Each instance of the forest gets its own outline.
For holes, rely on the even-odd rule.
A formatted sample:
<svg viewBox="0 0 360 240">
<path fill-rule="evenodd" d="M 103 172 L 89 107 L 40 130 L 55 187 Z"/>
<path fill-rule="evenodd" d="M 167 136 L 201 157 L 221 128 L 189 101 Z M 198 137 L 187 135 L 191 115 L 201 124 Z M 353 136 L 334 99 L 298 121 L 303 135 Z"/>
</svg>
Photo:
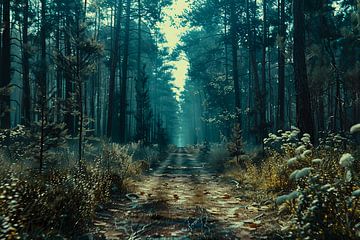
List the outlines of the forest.
<svg viewBox="0 0 360 240">
<path fill-rule="evenodd" d="M 77 239 L 81 240 L 104 239 L 177 239 L 181 240 L 194 239 L 360 239 L 360 0 L 51 0 L 0 0 L 0 239 Z"/>
</svg>

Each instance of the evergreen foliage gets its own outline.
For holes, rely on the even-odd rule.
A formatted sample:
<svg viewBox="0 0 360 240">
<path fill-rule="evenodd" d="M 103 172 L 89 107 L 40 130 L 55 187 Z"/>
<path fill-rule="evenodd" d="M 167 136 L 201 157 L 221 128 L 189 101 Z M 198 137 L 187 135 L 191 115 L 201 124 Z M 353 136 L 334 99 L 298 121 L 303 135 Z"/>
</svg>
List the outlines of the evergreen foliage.
<svg viewBox="0 0 360 240">
<path fill-rule="evenodd" d="M 239 156 L 245 153 L 243 149 L 244 147 L 242 138 L 241 133 L 242 132 L 239 124 L 235 124 L 234 128 L 233 129 L 232 137 L 230 141 L 227 146 L 228 150 L 229 151 L 231 156 L 236 157 L 236 160 L 238 164 L 239 162 Z"/>
<path fill-rule="evenodd" d="M 150 126 L 152 115 L 151 104 L 149 95 L 148 84 L 148 78 L 145 72 L 145 66 L 144 66 L 139 76 L 139 79 L 136 79 L 136 107 L 136 116 L 135 114 L 137 131 L 136 140 L 140 141 L 145 144 L 149 143 L 150 139 Z"/>
</svg>

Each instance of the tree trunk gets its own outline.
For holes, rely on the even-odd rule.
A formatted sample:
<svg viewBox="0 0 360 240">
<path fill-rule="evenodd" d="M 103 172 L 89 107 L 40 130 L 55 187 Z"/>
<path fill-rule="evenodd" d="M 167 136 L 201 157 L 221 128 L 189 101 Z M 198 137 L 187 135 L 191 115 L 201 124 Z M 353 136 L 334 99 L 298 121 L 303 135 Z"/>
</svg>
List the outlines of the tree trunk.
<svg viewBox="0 0 360 240">
<path fill-rule="evenodd" d="M 2 22 L 3 26 L 2 35 L 2 42 L 1 61 L 0 84 L 0 88 L 7 88 L 11 81 L 11 53 L 10 18 L 10 0 L 3 0 L 3 13 L 2 18 L 3 16 Z M 0 110 L 4 113 L 0 115 L 0 128 L 8 129 L 11 127 L 10 118 L 10 95 L 6 94 L 5 96 L 0 96 Z"/>
<path fill-rule="evenodd" d="M 24 4 L 23 23 L 22 30 L 23 28 L 22 57 L 22 69 L 23 73 L 22 78 L 23 83 L 22 100 L 22 124 L 28 127 L 31 121 L 30 114 L 31 105 L 30 88 L 30 81 L 29 74 L 30 70 L 29 61 L 30 56 L 29 54 L 28 31 L 29 23 L 28 19 L 29 9 L 29 1 L 25 0 Z"/>
<path fill-rule="evenodd" d="M 137 45 L 138 43 L 137 59 L 137 79 L 140 79 L 141 71 L 141 41 L 142 37 L 141 30 L 141 24 L 142 20 L 141 11 L 141 0 L 137 0 L 138 8 L 138 27 L 137 31 L 138 35 L 138 40 Z"/>
<path fill-rule="evenodd" d="M 261 134 L 260 132 L 261 139 L 261 142 L 267 136 L 267 132 L 266 111 L 266 56 L 267 50 L 266 52 L 267 42 L 267 1 L 263 0 L 263 29 L 262 50 L 262 87 L 260 109 Z"/>
<path fill-rule="evenodd" d="M 65 100 L 66 108 L 65 121 L 67 128 L 69 132 L 72 136 L 75 134 L 74 123 L 74 117 L 71 113 L 72 109 L 72 105 L 71 100 L 72 102 L 72 96 L 74 91 L 73 86 L 73 80 L 71 75 L 69 71 L 65 71 Z M 70 37 L 70 33 L 65 31 L 64 35 L 65 47 L 65 55 L 67 56 L 71 56 L 72 52 L 71 47 Z M 66 16 L 66 28 L 70 29 L 71 25 L 71 18 L 68 14 L 68 16 Z"/>
<path fill-rule="evenodd" d="M 228 82 L 229 76 L 228 56 L 228 23 L 227 16 L 228 18 L 227 5 L 225 5 L 224 8 L 224 41 L 225 59 L 225 76 L 226 82 Z"/>
<path fill-rule="evenodd" d="M 310 99 L 310 95 L 307 76 L 307 70 L 305 56 L 305 25 L 304 4 L 304 0 L 294 0 L 293 3 L 294 25 L 294 48 L 293 52 L 294 70 L 295 83 L 296 95 L 296 110 L 297 124 L 300 129 L 303 133 L 309 133 L 314 139 L 314 130 L 312 110 Z"/>
<path fill-rule="evenodd" d="M 278 0 L 279 10 L 279 31 L 278 36 L 279 34 L 280 41 L 278 49 L 278 98 L 277 119 L 277 129 L 284 129 L 285 125 L 285 41 L 286 37 L 285 16 L 285 0 Z"/>
<path fill-rule="evenodd" d="M 254 81 L 255 97 L 255 108 L 253 112 L 254 118 L 254 126 L 250 126 L 250 128 L 252 127 L 257 130 L 256 138 L 256 142 L 258 143 L 260 142 L 261 130 L 258 130 L 260 126 L 259 121 L 259 116 L 261 101 L 261 95 L 259 77 L 258 72 L 258 68 L 256 58 L 255 33 L 255 27 L 253 23 L 255 19 L 256 9 L 256 0 L 255 0 L 252 17 L 250 21 L 250 5 L 249 0 L 247 0 L 246 3 L 246 17 L 248 34 L 249 54 L 249 58 L 250 70 L 252 74 L 250 76 L 250 81 Z"/>
<path fill-rule="evenodd" d="M 118 0 L 117 11 L 117 13 L 115 21 L 115 37 L 110 59 L 110 65 L 111 63 L 110 69 L 109 90 L 108 114 L 107 135 L 108 138 L 112 138 L 113 117 L 114 109 L 115 82 L 116 72 L 116 71 L 119 58 L 118 55 L 119 55 L 120 37 L 121 24 L 122 4 L 122 0 Z"/>
<path fill-rule="evenodd" d="M 232 52 L 232 77 L 234 82 L 235 96 L 235 110 L 237 118 L 237 123 L 241 125 L 241 108 L 240 87 L 239 79 L 238 66 L 238 45 L 237 24 L 237 20 L 238 22 L 237 15 L 235 5 L 235 1 L 233 0 L 231 1 L 230 16 L 231 25 L 230 29 L 230 33 Z"/>
<path fill-rule="evenodd" d="M 47 80 L 46 78 L 47 74 L 47 70 L 46 51 L 46 0 L 41 0 L 41 26 L 40 35 L 41 55 L 41 70 L 40 74 L 39 85 L 41 96 L 46 96 L 46 90 Z"/>
<path fill-rule="evenodd" d="M 120 125 L 119 130 L 120 130 L 119 134 L 120 134 L 119 138 L 121 143 L 125 143 L 126 139 L 126 121 L 127 99 L 127 89 L 128 67 L 129 50 L 130 30 L 130 12 L 131 0 L 127 0 L 126 7 L 126 18 L 125 27 L 124 48 L 124 55 L 122 65 L 122 76 L 121 80 L 120 99 Z"/>
</svg>

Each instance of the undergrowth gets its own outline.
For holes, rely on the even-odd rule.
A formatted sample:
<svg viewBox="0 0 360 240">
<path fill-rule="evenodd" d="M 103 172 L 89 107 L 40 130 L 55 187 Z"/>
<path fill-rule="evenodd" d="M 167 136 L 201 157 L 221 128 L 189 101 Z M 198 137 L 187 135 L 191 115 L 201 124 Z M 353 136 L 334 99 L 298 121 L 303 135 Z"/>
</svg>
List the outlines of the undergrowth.
<svg viewBox="0 0 360 240">
<path fill-rule="evenodd" d="M 121 146 L 117 144 L 104 144 L 100 147 L 94 148 L 94 158 L 85 162 L 82 170 L 78 171 L 74 154 L 68 151 L 54 151 L 47 162 L 59 162 L 56 166 L 48 164 L 43 172 L 39 173 L 36 163 L 29 162 L 27 158 L 21 158 L 22 154 L 12 155 L 10 159 L 7 151 L 1 151 L 0 158 L 0 239 L 47 239 L 60 236 L 70 238 L 86 233 L 90 228 L 98 206 L 109 201 L 112 194 L 121 194 L 127 192 L 131 188 L 130 179 L 140 174 L 145 168 L 146 159 L 142 161 L 135 161 L 132 156 L 135 150 L 128 146 Z M 18 149 L 11 149 L 21 153 L 20 145 Z"/>
<path fill-rule="evenodd" d="M 289 220 L 282 223 L 282 236 L 289 239 L 360 239 L 360 180 L 359 175 L 360 169 L 359 128 L 351 128 L 351 133 L 337 134 L 332 133 L 324 134 L 319 140 L 319 144 L 314 146 L 310 140 L 310 134 L 300 135 L 300 130 L 294 127 L 289 131 L 279 131 L 275 134 L 271 134 L 264 140 L 266 157 L 260 164 L 250 160 L 244 160 L 241 167 L 231 170 L 229 174 L 243 185 L 247 184 L 258 191 L 266 192 L 269 197 L 274 199 L 275 206 L 279 209 L 279 216 L 289 216 Z"/>
</svg>

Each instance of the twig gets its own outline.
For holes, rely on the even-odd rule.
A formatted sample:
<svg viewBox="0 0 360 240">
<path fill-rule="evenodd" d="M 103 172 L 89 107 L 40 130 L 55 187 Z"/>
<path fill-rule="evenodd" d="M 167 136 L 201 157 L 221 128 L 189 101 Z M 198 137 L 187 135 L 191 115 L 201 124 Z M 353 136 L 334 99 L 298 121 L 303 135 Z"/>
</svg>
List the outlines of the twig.
<svg viewBox="0 0 360 240">
<path fill-rule="evenodd" d="M 148 228 L 155 223 L 148 223 L 150 224 L 145 225 L 139 230 L 138 231 L 134 232 L 129 236 L 128 240 L 136 240 L 140 239 L 140 235 L 143 234 L 146 230 Z"/>
<path fill-rule="evenodd" d="M 255 220 L 260 218 L 264 216 L 264 213 L 261 214 L 253 218 Z"/>
<path fill-rule="evenodd" d="M 234 182 L 236 185 L 237 190 L 239 187 L 240 189 L 240 183 L 238 181 L 234 180 L 231 181 Z"/>
</svg>

